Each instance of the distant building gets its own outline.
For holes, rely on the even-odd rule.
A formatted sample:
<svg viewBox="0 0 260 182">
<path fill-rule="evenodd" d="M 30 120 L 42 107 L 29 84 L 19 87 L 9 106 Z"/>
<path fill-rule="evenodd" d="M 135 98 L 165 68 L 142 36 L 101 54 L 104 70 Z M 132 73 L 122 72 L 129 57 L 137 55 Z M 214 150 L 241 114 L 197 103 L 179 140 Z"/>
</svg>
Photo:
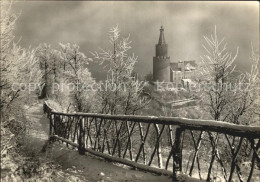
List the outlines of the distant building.
<svg viewBox="0 0 260 182">
<path fill-rule="evenodd" d="M 180 61 L 177 63 L 174 62 L 170 63 L 170 81 L 173 82 L 178 82 L 182 80 L 183 79 L 191 79 L 191 81 L 194 77 L 197 69 L 197 65 L 195 60 L 190 60 L 192 61 Z"/>
<path fill-rule="evenodd" d="M 153 79 L 154 81 L 165 82 L 181 82 L 184 80 L 182 79 L 188 80 L 192 80 L 194 77 L 197 69 L 197 65 L 195 60 L 185 61 L 174 62 L 170 62 L 170 56 L 168 56 L 168 46 L 166 43 L 164 35 L 164 29 L 162 25 L 160 29 L 160 34 L 158 44 L 156 44 L 155 55 L 153 58 Z"/>
</svg>

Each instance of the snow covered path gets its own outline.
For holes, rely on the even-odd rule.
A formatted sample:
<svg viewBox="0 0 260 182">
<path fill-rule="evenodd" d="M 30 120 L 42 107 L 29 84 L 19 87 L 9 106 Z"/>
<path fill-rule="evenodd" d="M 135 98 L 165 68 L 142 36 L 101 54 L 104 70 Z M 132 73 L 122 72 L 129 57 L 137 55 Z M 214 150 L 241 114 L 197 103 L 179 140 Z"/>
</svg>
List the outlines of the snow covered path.
<svg viewBox="0 0 260 182">
<path fill-rule="evenodd" d="M 55 142 L 55 143 L 47 147 L 47 151 L 43 155 L 49 159 L 50 159 L 61 165 L 64 172 L 66 176 L 60 177 L 53 181 L 62 181 L 66 178 L 68 180 L 71 176 L 75 176 L 82 181 L 123 181 L 172 181 L 170 177 L 166 176 L 158 176 L 153 174 L 131 169 L 125 166 L 111 163 L 87 153 L 87 154 L 82 156 L 78 154 L 77 150 L 72 148 L 68 149 L 65 144 L 60 144 L 59 142 Z M 30 107 L 31 108 L 24 106 L 27 110 L 26 117 L 31 123 L 28 134 L 26 140 L 28 150 L 40 153 L 42 148 L 48 139 L 49 126 L 49 122 L 46 116 L 43 112 L 42 103 L 38 103 Z"/>
</svg>

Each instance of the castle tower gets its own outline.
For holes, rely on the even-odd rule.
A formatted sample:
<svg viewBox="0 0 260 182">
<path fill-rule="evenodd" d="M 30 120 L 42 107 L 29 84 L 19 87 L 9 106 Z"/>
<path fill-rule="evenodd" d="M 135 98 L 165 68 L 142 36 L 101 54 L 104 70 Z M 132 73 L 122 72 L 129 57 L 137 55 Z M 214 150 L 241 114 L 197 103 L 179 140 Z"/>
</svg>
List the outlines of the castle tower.
<svg viewBox="0 0 260 182">
<path fill-rule="evenodd" d="M 168 46 L 165 41 L 164 33 L 164 29 L 162 25 L 160 29 L 160 34 L 158 43 L 156 46 L 156 50 L 155 48 L 156 54 L 154 58 L 153 56 L 153 80 L 156 81 L 163 82 L 161 81 L 169 82 L 170 80 L 170 58 L 168 55 Z"/>
</svg>

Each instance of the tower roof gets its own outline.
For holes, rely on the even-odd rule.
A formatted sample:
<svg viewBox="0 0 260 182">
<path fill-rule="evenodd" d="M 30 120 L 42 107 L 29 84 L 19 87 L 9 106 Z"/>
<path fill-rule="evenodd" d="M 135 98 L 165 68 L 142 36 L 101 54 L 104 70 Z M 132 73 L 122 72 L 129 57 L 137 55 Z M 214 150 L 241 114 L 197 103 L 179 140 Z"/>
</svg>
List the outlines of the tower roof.
<svg viewBox="0 0 260 182">
<path fill-rule="evenodd" d="M 164 34 L 164 29 L 162 25 L 160 29 L 160 34 L 158 44 L 166 44 Z"/>
</svg>

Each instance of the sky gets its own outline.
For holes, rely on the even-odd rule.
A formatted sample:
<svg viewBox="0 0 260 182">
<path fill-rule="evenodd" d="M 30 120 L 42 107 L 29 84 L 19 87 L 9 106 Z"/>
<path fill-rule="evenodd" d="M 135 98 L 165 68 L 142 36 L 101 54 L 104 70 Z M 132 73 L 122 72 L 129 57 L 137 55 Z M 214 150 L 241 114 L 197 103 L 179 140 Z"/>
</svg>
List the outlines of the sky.
<svg viewBox="0 0 260 182">
<path fill-rule="evenodd" d="M 98 1 L 23 1 L 17 2 L 13 5 L 14 11 L 21 13 L 16 26 L 15 32 L 16 40 L 20 40 L 20 45 L 24 47 L 35 47 L 42 43 L 49 43 L 53 48 L 57 48 L 59 43 L 75 43 L 79 45 L 81 50 L 86 56 L 91 57 L 90 51 L 97 51 L 99 48 L 110 49 L 111 47 L 108 42 L 108 30 L 118 24 L 121 31 L 121 36 L 126 36 L 130 35 L 132 49 L 129 51 L 129 55 L 134 54 L 139 57 L 135 69 L 138 74 L 144 76 L 152 71 L 153 57 L 155 54 L 155 44 L 158 42 L 160 26 L 163 25 L 165 30 L 165 38 L 168 45 L 168 54 L 171 58 L 171 62 L 176 62 L 180 60 L 193 60 L 200 61 L 205 52 L 202 46 L 205 42 L 203 38 L 204 35 L 209 36 L 214 33 L 215 25 L 217 28 L 217 33 L 220 38 L 225 37 L 225 40 L 228 44 L 228 50 L 235 54 L 237 47 L 239 47 L 239 53 L 236 61 L 237 69 L 244 71 L 249 71 L 252 63 L 249 59 L 251 48 L 251 41 L 255 48 L 259 50 L 259 2 L 255 1 L 247 2 L 232 1 L 234 2 L 216 1 L 194 1 L 185 2 L 177 1 L 131 1 L 110 1 L 106 2 Z M 98 80 L 104 78 L 105 74 L 101 65 L 91 63 L 89 68 L 93 76 Z"/>
</svg>

